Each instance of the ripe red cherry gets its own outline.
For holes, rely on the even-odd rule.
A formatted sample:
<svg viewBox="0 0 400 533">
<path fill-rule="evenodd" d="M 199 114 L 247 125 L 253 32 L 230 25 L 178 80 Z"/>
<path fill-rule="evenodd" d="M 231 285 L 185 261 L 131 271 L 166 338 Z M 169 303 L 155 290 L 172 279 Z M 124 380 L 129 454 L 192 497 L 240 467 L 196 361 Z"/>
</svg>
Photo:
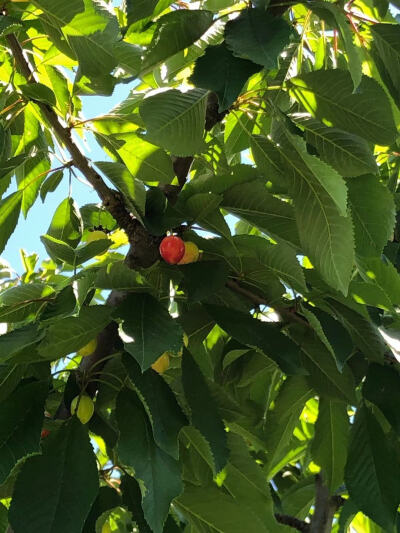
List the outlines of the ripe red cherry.
<svg viewBox="0 0 400 533">
<path fill-rule="evenodd" d="M 43 429 L 41 432 L 41 439 L 43 439 L 47 437 L 50 433 L 50 431 L 46 429 Z"/>
<path fill-rule="evenodd" d="M 176 236 L 166 236 L 162 241 L 159 248 L 160 254 L 165 261 L 170 264 L 177 264 L 181 260 L 184 255 L 185 251 L 185 246 L 184 241 L 180 238 Z"/>
</svg>

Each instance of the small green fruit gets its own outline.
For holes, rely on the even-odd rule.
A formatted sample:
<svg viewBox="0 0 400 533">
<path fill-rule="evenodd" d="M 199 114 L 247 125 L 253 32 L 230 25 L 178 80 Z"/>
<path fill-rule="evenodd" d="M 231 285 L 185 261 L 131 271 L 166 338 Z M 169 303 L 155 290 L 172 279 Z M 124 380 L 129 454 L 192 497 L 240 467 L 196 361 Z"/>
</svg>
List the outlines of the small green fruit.
<svg viewBox="0 0 400 533">
<path fill-rule="evenodd" d="M 84 394 L 83 395 L 77 396 L 72 400 L 71 405 L 71 415 L 77 414 L 76 415 L 83 425 L 84 424 L 88 423 L 92 416 L 94 412 L 94 404 L 91 398 L 88 395 Z"/>
</svg>

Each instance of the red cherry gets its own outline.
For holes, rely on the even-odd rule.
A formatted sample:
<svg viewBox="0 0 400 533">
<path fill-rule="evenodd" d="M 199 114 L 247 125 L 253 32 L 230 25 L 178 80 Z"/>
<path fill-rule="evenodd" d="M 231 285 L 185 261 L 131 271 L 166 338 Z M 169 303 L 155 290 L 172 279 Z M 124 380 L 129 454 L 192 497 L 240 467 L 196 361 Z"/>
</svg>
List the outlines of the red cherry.
<svg viewBox="0 0 400 533">
<path fill-rule="evenodd" d="M 41 432 L 41 439 L 43 439 L 47 437 L 50 433 L 50 431 L 46 429 L 43 429 Z"/>
<path fill-rule="evenodd" d="M 170 264 L 177 264 L 181 260 L 184 255 L 185 251 L 185 246 L 184 241 L 180 238 L 176 236 L 166 236 L 162 241 L 159 248 L 160 254 L 165 261 Z"/>
</svg>

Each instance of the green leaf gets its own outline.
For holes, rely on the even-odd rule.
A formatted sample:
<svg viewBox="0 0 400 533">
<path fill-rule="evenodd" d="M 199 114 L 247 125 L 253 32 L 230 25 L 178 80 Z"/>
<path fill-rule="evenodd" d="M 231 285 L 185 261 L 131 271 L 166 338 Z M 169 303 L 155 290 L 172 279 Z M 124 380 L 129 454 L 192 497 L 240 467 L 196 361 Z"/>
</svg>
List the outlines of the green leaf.
<svg viewBox="0 0 400 533">
<path fill-rule="evenodd" d="M 132 133 L 118 134 L 117 139 L 125 142 L 117 151 L 130 173 L 137 179 L 149 182 L 170 183 L 173 179 L 175 175 L 171 158 L 167 155 L 165 151 L 136 135 Z"/>
<path fill-rule="evenodd" d="M 373 38 L 371 45 L 373 49 L 377 51 L 395 88 L 397 89 L 397 93 L 400 85 L 400 29 L 398 24 L 377 23 L 370 27 Z"/>
<path fill-rule="evenodd" d="M 192 10 L 182 9 L 167 14 L 161 17 L 158 21 L 157 27 L 151 44 L 143 62 L 142 68 L 148 70 L 179 51 L 185 49 L 199 39 L 207 30 L 212 25 L 213 19 L 213 15 L 210 11 L 202 10 Z"/>
<path fill-rule="evenodd" d="M 68 244 L 60 240 L 48 235 L 42 235 L 40 238 L 47 252 L 51 258 L 58 262 L 65 262 L 71 265 L 75 265 L 75 252 L 73 248 Z"/>
<path fill-rule="evenodd" d="M 247 59 L 268 69 L 275 69 L 278 65 L 278 57 L 284 48 L 289 42 L 292 32 L 291 28 L 283 18 L 279 17 L 274 17 L 264 10 L 252 9 L 243 10 L 237 18 L 228 22 L 225 31 L 225 40 L 228 47 L 236 57 Z"/>
<path fill-rule="evenodd" d="M 248 508 L 244 513 L 242 508 L 238 506 L 236 501 L 213 485 L 205 487 L 197 487 L 187 484 L 183 493 L 175 502 L 178 508 L 196 528 L 192 531 L 198 531 L 210 533 L 244 533 L 268 533 L 263 524 Z"/>
<path fill-rule="evenodd" d="M 246 345 L 257 349 L 276 362 L 285 373 L 291 374 L 302 373 L 302 369 L 300 361 L 300 348 L 281 332 L 279 328 L 276 324 L 263 322 L 257 319 L 253 318 L 248 314 L 236 310 L 214 305 L 205 305 L 206 310 L 222 329 L 238 341 Z"/>
<path fill-rule="evenodd" d="M 147 370 L 164 352 L 169 351 L 178 353 L 182 346 L 183 342 L 183 332 L 178 322 L 171 317 L 166 307 L 165 307 L 154 298 L 148 294 L 129 294 L 122 304 L 120 304 L 114 314 L 123 320 L 122 329 L 124 333 L 132 339 L 131 341 L 126 340 L 124 344 L 126 351 L 134 357 L 143 371 Z"/>
<path fill-rule="evenodd" d="M 357 91 L 353 94 L 353 84 L 350 72 L 336 69 L 314 71 L 295 78 L 291 78 L 289 82 L 290 92 L 295 99 L 302 104 L 309 113 L 325 123 L 362 137 L 376 144 L 389 145 L 395 140 L 397 133 L 389 101 L 384 91 L 374 79 L 363 76 Z M 364 113 L 367 108 L 369 113 Z"/>
<path fill-rule="evenodd" d="M 102 513 L 120 505 L 121 505 L 121 498 L 117 491 L 108 486 L 102 486 L 99 490 L 96 500 L 94 502 L 86 519 L 82 533 L 93 533 L 95 530 L 96 522 L 98 518 Z"/>
<path fill-rule="evenodd" d="M 400 399 L 400 377 L 397 371 L 392 367 L 375 364 L 369 366 L 365 382 L 362 389 L 363 397 L 374 404 L 380 409 L 392 426 L 399 436 L 400 434 L 400 413 L 397 407 Z"/>
<path fill-rule="evenodd" d="M 212 451 L 216 473 L 220 472 L 224 467 L 228 459 L 229 452 L 227 446 L 227 438 L 223 421 L 220 416 L 216 405 L 211 395 L 204 377 L 201 371 L 188 350 L 184 348 L 182 359 L 182 381 L 185 397 L 189 405 L 191 412 L 191 419 L 193 426 L 197 428 L 206 439 Z"/>
<path fill-rule="evenodd" d="M 20 533 L 27 531 L 34 533 L 81 533 L 86 518 L 98 492 L 98 473 L 95 458 L 87 431 L 77 418 L 73 417 L 69 420 L 57 431 L 52 431 L 43 444 L 43 455 L 32 457 L 25 462 L 18 476 L 15 486 L 9 514 L 10 523 L 15 533 Z"/>
<path fill-rule="evenodd" d="M 157 446 L 151 436 L 152 430 L 145 410 L 135 392 L 124 388 L 119 394 L 117 398 L 116 416 L 120 433 L 118 444 L 118 453 L 122 462 L 134 469 L 136 477 L 143 482 L 144 486 L 141 486 L 142 498 L 142 507 L 145 518 L 151 529 L 155 533 L 162 533 L 164 524 L 172 499 L 179 495 L 182 489 L 179 463 Z"/>
<path fill-rule="evenodd" d="M 63 26 L 62 30 L 67 39 L 68 43 L 78 59 L 81 73 L 90 78 L 90 76 L 103 78 L 111 72 L 118 63 L 113 53 L 113 44 L 117 41 L 119 29 L 118 23 L 116 18 L 112 11 L 105 5 L 98 2 L 90 2 L 84 1 L 85 9 L 81 9 L 65 26 L 61 24 Z M 49 16 L 53 17 L 57 8 L 51 5 Z M 64 22 L 67 17 L 64 11 L 57 22 Z M 40 4 L 47 3 L 49 0 L 36 0 L 35 3 Z"/>
<path fill-rule="evenodd" d="M 11 194 L 2 200 L 0 202 L 0 253 L 2 253 L 7 243 L 9 238 L 13 233 L 18 221 L 21 207 L 22 197 L 22 191 L 18 191 Z"/>
<path fill-rule="evenodd" d="M 51 223 L 47 231 L 48 235 L 54 238 L 62 241 L 74 248 L 77 246 L 81 238 L 82 230 L 82 223 L 77 205 L 72 198 L 69 197 L 63 200 L 54 213 Z"/>
<path fill-rule="evenodd" d="M 48 193 L 50 192 L 54 192 L 60 183 L 63 177 L 63 171 L 59 170 L 50 174 L 45 180 L 42 184 L 40 188 L 40 195 L 42 202 L 44 202 Z"/>
<path fill-rule="evenodd" d="M 372 258 L 360 259 L 358 266 L 361 275 L 365 281 L 379 287 L 389 300 L 395 305 L 400 303 L 400 274 L 391 262 L 383 260 L 379 257 L 374 257 Z"/>
<path fill-rule="evenodd" d="M 245 59 L 238 58 L 233 55 L 224 42 L 217 46 L 211 46 L 207 48 L 205 54 L 196 61 L 194 71 L 190 79 L 191 83 L 197 87 L 210 90 L 214 92 L 218 95 L 219 105 L 219 113 L 227 110 L 233 103 L 239 95 L 248 78 L 260 70 L 261 67 Z"/>
<path fill-rule="evenodd" d="M 100 239 L 80 246 L 76 248 L 75 253 L 75 257 L 73 265 L 77 266 L 82 264 L 94 257 L 105 253 L 108 249 L 114 242 L 110 239 Z"/>
<path fill-rule="evenodd" d="M 201 89 L 194 89 L 184 93 L 174 89 L 149 96 L 143 100 L 140 106 L 140 113 L 147 130 L 146 139 L 168 150 L 178 156 L 188 156 L 203 152 L 207 149 L 203 139 L 204 135 L 205 117 L 208 93 Z"/>
<path fill-rule="evenodd" d="M 195 221 L 202 225 L 203 228 L 216 234 L 224 237 L 229 240 L 231 239 L 231 233 L 228 225 L 219 208 L 222 198 L 220 195 L 216 195 L 212 193 L 199 193 L 193 195 L 188 199 L 182 212 L 182 214 L 188 221 L 195 222 Z"/>
<path fill-rule="evenodd" d="M 243 267 L 244 281 L 253 281 L 256 283 L 263 267 L 268 271 L 280 279 L 290 287 L 303 294 L 307 292 L 304 275 L 301 267 L 298 261 L 295 250 L 284 243 L 274 244 L 269 243 L 266 239 L 253 235 L 236 235 L 234 238 L 234 243 L 240 253 Z"/>
<path fill-rule="evenodd" d="M 78 350 L 94 338 L 108 325 L 111 319 L 110 316 L 112 310 L 111 307 L 95 305 L 96 306 L 82 307 L 78 317 L 70 317 L 61 319 L 49 326 L 45 336 L 39 347 L 39 352 L 44 358 L 54 360 L 58 359 Z"/>
<path fill-rule="evenodd" d="M 97 288 L 111 290 L 127 290 L 131 292 L 149 292 L 152 288 L 148 281 L 139 273 L 129 268 L 123 261 L 111 263 L 99 269 L 96 276 L 94 284 Z"/>
<path fill-rule="evenodd" d="M 295 217 L 294 209 L 289 203 L 281 201 L 268 192 L 264 182 L 260 180 L 252 181 L 236 185 L 225 191 L 221 205 L 232 214 L 254 225 L 259 229 L 273 238 L 278 240 L 283 240 L 298 246 L 299 240 Z"/>
<path fill-rule="evenodd" d="M 274 518 L 272 499 L 269 487 L 265 480 L 265 476 L 261 467 L 255 462 L 250 453 L 242 438 L 230 432 L 228 438 L 229 447 L 231 451 L 229 463 L 226 468 L 226 476 L 224 480 L 224 486 L 237 502 L 238 506 L 244 506 L 254 513 L 264 526 L 263 531 L 267 532 L 272 531 L 279 533 L 283 529 Z"/>
<path fill-rule="evenodd" d="M 172 391 L 165 381 L 158 373 L 151 369 L 142 373 L 138 364 L 129 355 L 123 354 L 123 362 L 134 385 L 144 402 L 144 407 L 148 413 L 153 430 L 154 439 L 158 446 L 174 458 L 178 460 L 178 435 L 182 427 L 187 424 L 187 420 L 178 404 L 176 399 Z"/>
<path fill-rule="evenodd" d="M 304 114 L 291 115 L 292 120 L 304 129 L 306 141 L 314 146 L 317 150 L 321 158 L 343 176 L 350 177 L 358 176 L 369 173 L 376 173 L 378 169 L 373 153 L 368 143 L 365 139 L 336 128 L 329 127 L 314 119 L 310 115 Z"/>
<path fill-rule="evenodd" d="M 40 437 L 43 421 L 44 405 L 48 390 L 48 382 L 36 382 L 22 383 L 7 399 L 2 401 L 0 408 L 0 484 L 4 483 L 12 470 L 21 459 L 30 455 L 40 452 Z"/>
<path fill-rule="evenodd" d="M 133 212 L 137 215 L 143 215 L 145 210 L 145 202 L 146 192 L 143 183 L 134 177 L 127 169 L 125 165 L 117 162 L 103 162 L 96 162 L 95 165 L 101 170 L 118 190 L 124 195 L 125 200 Z"/>
<path fill-rule="evenodd" d="M 382 253 L 384 247 L 392 234 L 395 223 L 395 206 L 393 196 L 387 188 L 373 176 L 368 175 L 347 181 L 350 206 L 354 227 L 356 249 L 356 253 L 362 256 L 374 256 Z"/>
<path fill-rule="evenodd" d="M 19 190 L 22 190 L 23 194 L 21 210 L 26 218 L 28 212 L 36 200 L 41 185 L 45 179 L 50 167 L 50 163 L 47 157 L 42 154 L 38 154 L 25 161 L 24 165 L 16 169 L 16 175 Z"/>
<path fill-rule="evenodd" d="M 128 26 L 140 20 L 151 16 L 159 0 L 125 0 L 125 9 L 127 17 Z"/>
<path fill-rule="evenodd" d="M 31 100 L 40 102 L 48 105 L 52 107 L 56 106 L 56 98 L 53 91 L 47 86 L 40 83 L 26 83 L 28 84 L 19 85 L 19 88 L 25 97 Z"/>
<path fill-rule="evenodd" d="M 396 522 L 397 508 L 400 501 L 400 478 L 397 457 L 394 451 L 390 446 L 380 424 L 370 410 L 365 406 L 361 406 L 358 410 L 352 430 L 345 475 L 346 486 L 351 498 L 357 505 L 361 511 L 385 529 L 392 531 Z"/>
<path fill-rule="evenodd" d="M 200 262 L 184 265 L 180 267 L 184 277 L 184 285 L 188 295 L 189 300 L 193 302 L 203 300 L 211 296 L 224 287 L 228 279 L 228 269 L 226 263 L 221 261 L 202 261 Z"/>
<path fill-rule="evenodd" d="M 331 352 L 335 358 L 339 371 L 342 371 L 346 362 L 354 350 L 353 343 L 351 336 L 338 320 L 334 318 L 329 314 L 317 308 L 312 308 L 312 312 L 323 330 L 323 335 L 327 341 L 327 345 L 320 335 L 321 339 Z"/>
<path fill-rule="evenodd" d="M 319 410 L 318 417 L 315 427 L 315 435 L 312 444 L 312 455 L 315 463 L 319 465 L 323 471 L 324 477 L 324 481 L 332 494 L 342 484 L 347 456 L 347 450 L 348 436 L 350 424 L 346 404 L 322 398 L 319 403 Z"/>
<path fill-rule="evenodd" d="M 151 529 L 146 521 L 141 504 L 141 495 L 140 486 L 136 479 L 125 474 L 121 479 L 120 490 L 121 488 L 123 503 L 132 514 L 135 522 L 139 527 L 140 533 L 152 533 Z"/>
<path fill-rule="evenodd" d="M 347 401 L 352 404 L 356 403 L 355 393 L 354 388 L 355 388 L 353 376 L 349 368 L 345 366 L 342 372 L 339 372 L 335 361 L 331 353 L 326 349 L 324 345 L 311 330 L 305 334 L 303 327 L 295 325 L 290 328 L 290 336 L 302 346 L 302 359 L 305 370 L 309 373 L 308 380 L 312 386 L 321 396 L 335 400 Z"/>
<path fill-rule="evenodd" d="M 277 167 L 291 178 L 290 188 L 294 199 L 296 219 L 301 243 L 306 254 L 328 284 L 346 294 L 353 266 L 354 259 L 352 226 L 350 219 L 343 215 L 346 209 L 346 187 L 343 180 L 327 166 L 324 169 L 322 161 L 308 154 L 302 140 L 298 137 L 291 134 L 282 126 L 279 137 L 275 139 L 276 144 L 261 136 L 253 136 L 252 141 L 252 149 L 257 163 L 261 153 L 264 161 L 269 161 L 273 167 Z"/>
<path fill-rule="evenodd" d="M 268 451 L 266 470 L 266 475 L 270 478 L 279 463 L 291 447 L 293 434 L 295 428 L 306 403 L 314 392 L 307 379 L 303 376 L 291 376 L 287 377 L 274 400 L 274 410 L 268 412 L 265 425 L 265 445 Z"/>
<path fill-rule="evenodd" d="M 2 363 L 11 359 L 18 363 L 18 354 L 25 348 L 30 347 L 40 341 L 44 335 L 44 331 L 39 329 L 38 328 L 37 324 L 29 324 L 13 330 L 0 336 L 0 357 Z"/>
</svg>

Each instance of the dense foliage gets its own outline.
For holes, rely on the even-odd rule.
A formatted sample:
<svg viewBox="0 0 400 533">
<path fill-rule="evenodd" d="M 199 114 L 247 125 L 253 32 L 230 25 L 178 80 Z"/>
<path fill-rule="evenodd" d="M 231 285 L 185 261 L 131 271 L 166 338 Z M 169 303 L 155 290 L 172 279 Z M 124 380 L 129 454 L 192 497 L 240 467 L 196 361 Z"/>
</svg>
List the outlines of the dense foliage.
<svg viewBox="0 0 400 533">
<path fill-rule="evenodd" d="M 50 258 L 40 263 L 37 254 L 22 253 L 24 272 L 19 275 L 3 260 L 0 266 L 0 322 L 7 326 L 0 337 L 0 532 L 29 533 L 181 533 L 286 533 L 296 530 L 317 533 L 378 532 L 400 532 L 400 377 L 399 373 L 400 235 L 396 214 L 399 207 L 400 33 L 396 7 L 385 0 L 318 1 L 314 0 L 204 0 L 198 1 L 126 0 L 120 5 L 110 0 L 12 0 L 3 2 L 0 18 L 0 253 L 12 237 L 20 216 L 27 217 L 34 202 L 43 202 L 50 215 L 47 234 L 40 237 Z M 105 115 L 83 117 L 81 95 L 111 95 L 118 84 L 131 84 L 130 96 Z M 190 242 L 192 257 L 176 265 L 183 252 L 161 259 L 158 245 L 168 233 Z M 76 179 L 84 179 L 97 193 L 99 203 L 83 204 L 73 193 Z M 102 148 L 102 161 L 91 161 L 81 140 L 87 136 Z M 54 208 L 52 194 L 59 186 L 71 192 Z"/>
</svg>

